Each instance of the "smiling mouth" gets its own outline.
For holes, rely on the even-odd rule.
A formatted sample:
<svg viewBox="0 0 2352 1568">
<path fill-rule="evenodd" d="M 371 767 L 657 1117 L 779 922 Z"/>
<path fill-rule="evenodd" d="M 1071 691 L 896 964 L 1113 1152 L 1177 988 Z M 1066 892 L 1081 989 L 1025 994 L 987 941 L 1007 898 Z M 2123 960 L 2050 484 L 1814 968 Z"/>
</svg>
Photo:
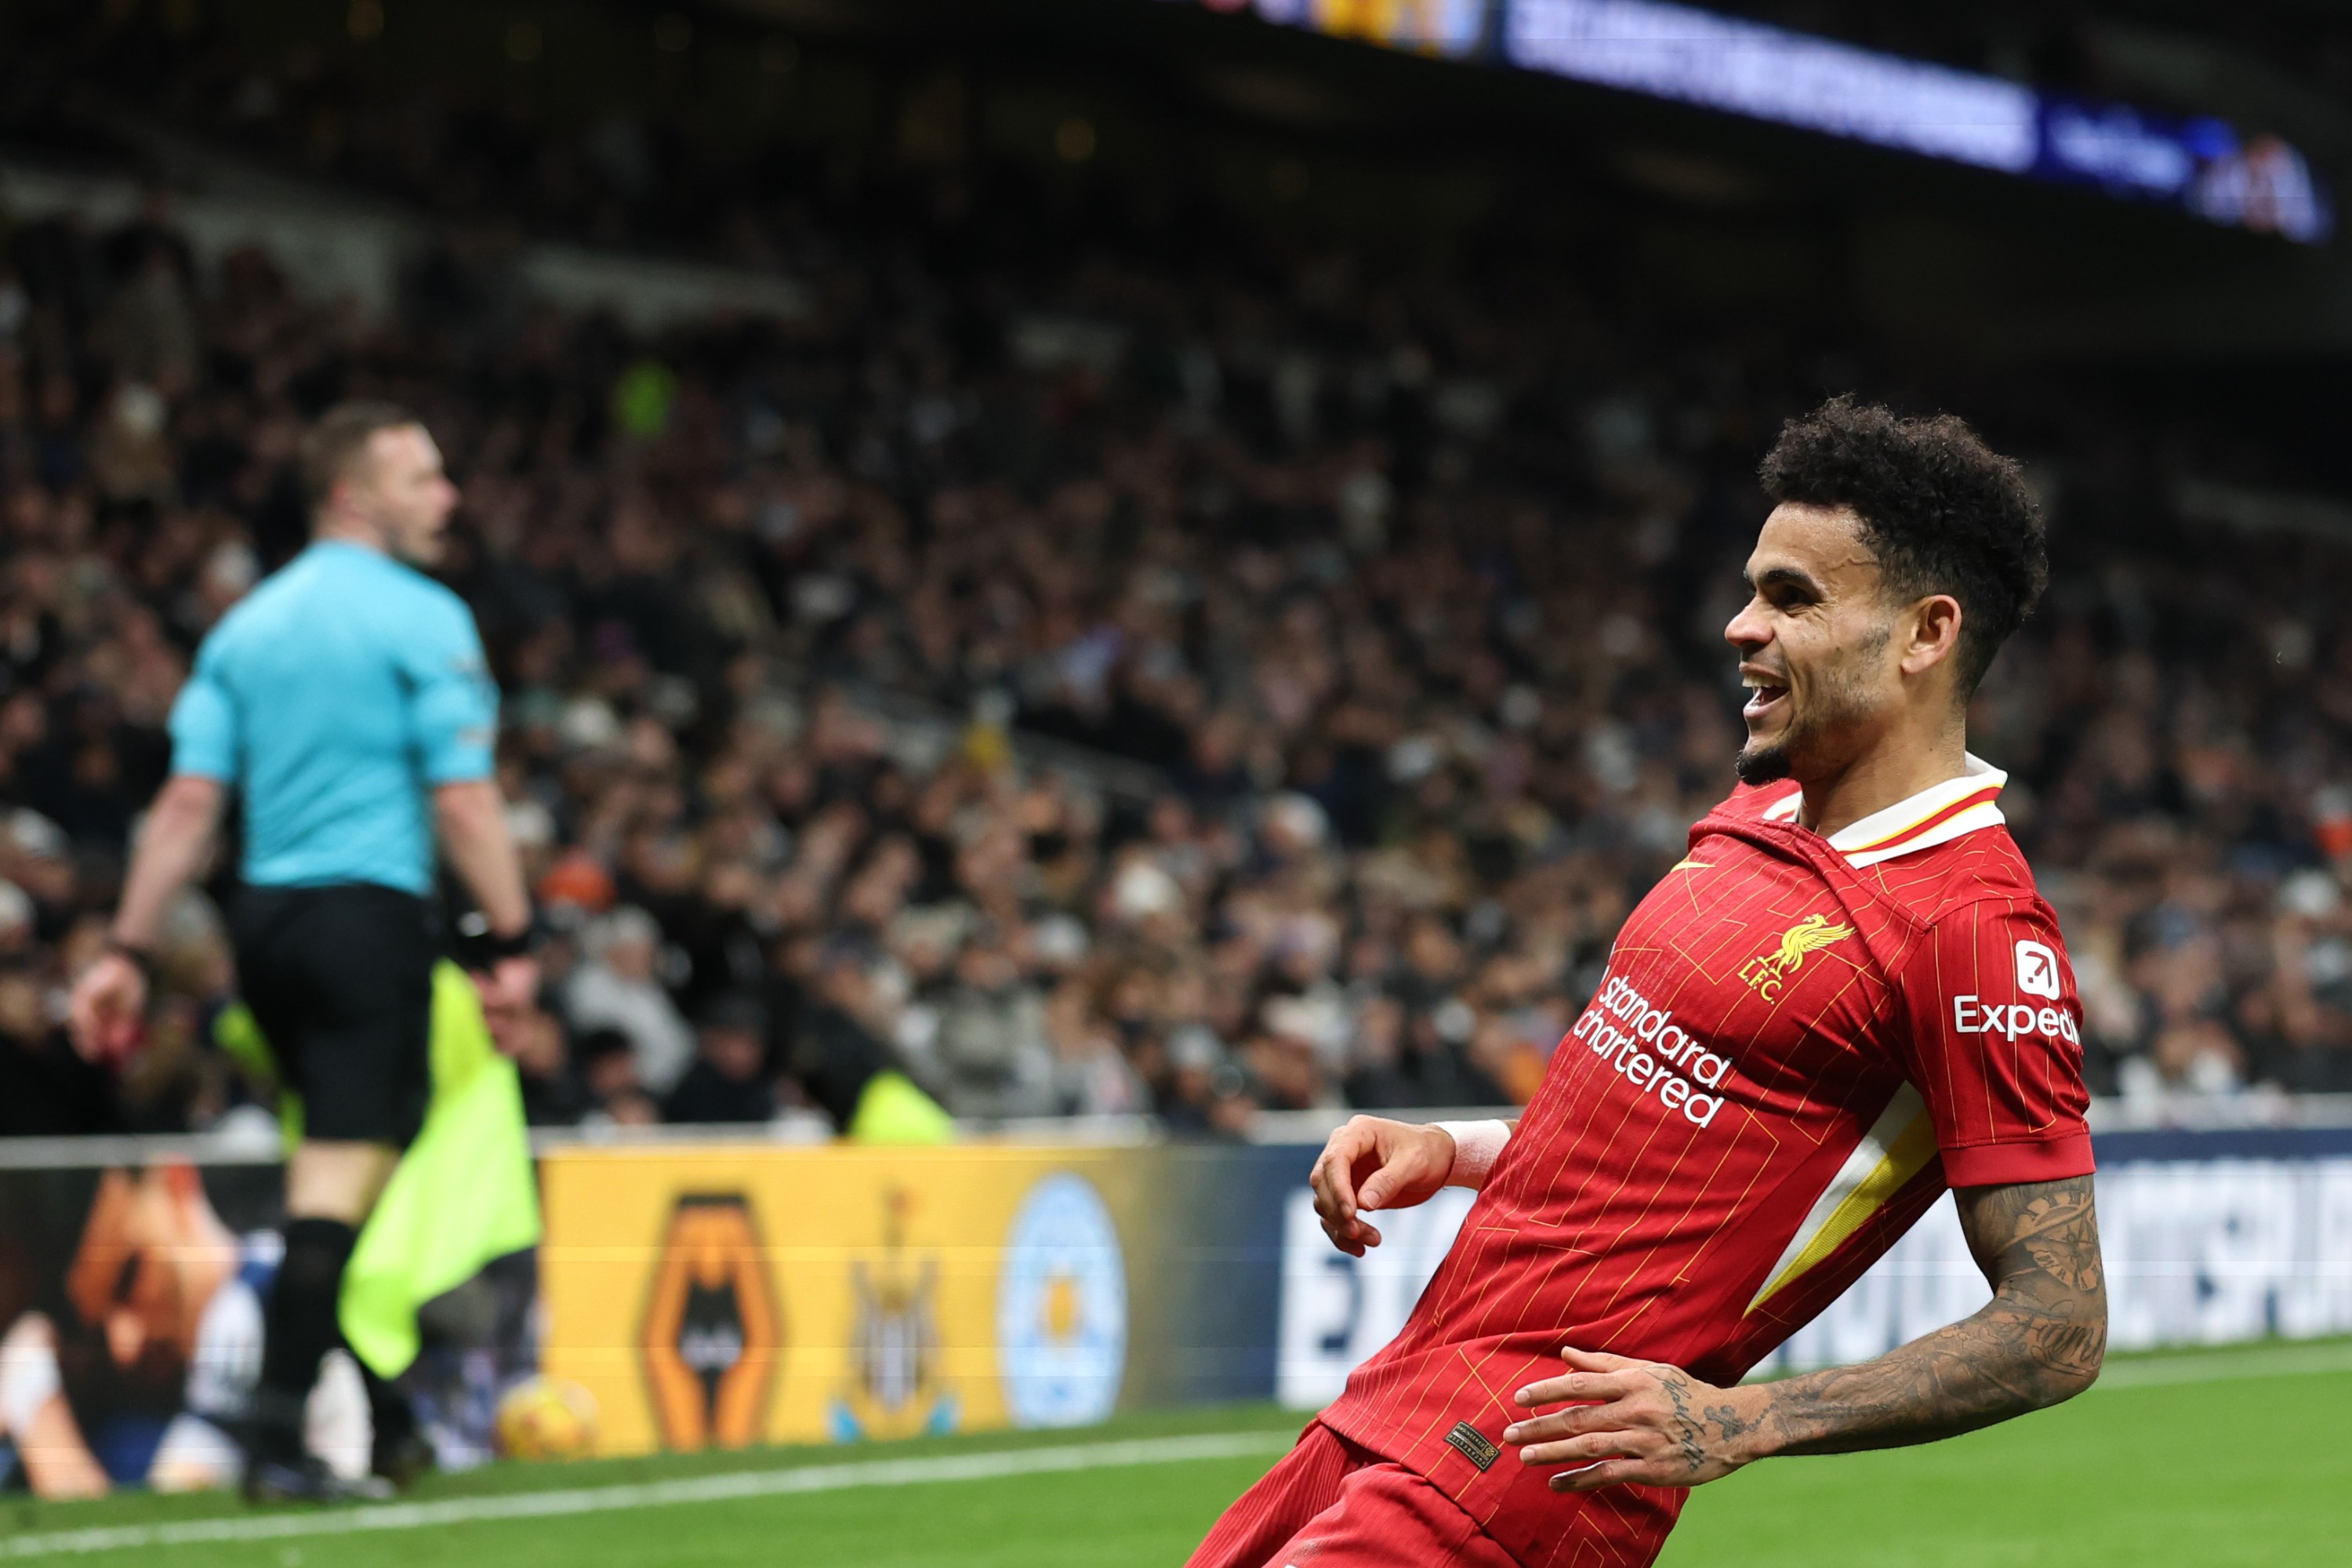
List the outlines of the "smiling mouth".
<svg viewBox="0 0 2352 1568">
<path fill-rule="evenodd" d="M 1751 721 L 1760 719 L 1787 700 L 1788 687 L 1774 683 L 1768 678 L 1748 676 L 1743 678 L 1743 683 L 1750 689 L 1750 698 L 1742 710 L 1744 718 Z"/>
</svg>

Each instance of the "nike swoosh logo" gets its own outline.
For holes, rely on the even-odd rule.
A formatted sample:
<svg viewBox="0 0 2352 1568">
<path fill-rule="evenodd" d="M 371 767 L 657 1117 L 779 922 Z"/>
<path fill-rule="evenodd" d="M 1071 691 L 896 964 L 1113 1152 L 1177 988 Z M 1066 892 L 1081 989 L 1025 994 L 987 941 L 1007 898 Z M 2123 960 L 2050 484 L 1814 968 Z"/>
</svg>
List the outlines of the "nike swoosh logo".
<svg viewBox="0 0 2352 1568">
<path fill-rule="evenodd" d="M 1685 858 L 1669 868 L 1669 873 L 1686 869 L 1693 870 L 1713 868 L 1713 863 L 1701 862 L 1690 858 Z"/>
</svg>

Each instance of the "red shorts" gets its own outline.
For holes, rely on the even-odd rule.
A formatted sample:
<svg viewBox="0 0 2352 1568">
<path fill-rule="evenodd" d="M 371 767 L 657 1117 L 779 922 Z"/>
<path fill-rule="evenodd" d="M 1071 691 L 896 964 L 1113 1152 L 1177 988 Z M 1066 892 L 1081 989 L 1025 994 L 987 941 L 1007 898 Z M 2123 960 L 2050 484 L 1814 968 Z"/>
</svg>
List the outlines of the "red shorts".
<svg viewBox="0 0 2352 1568">
<path fill-rule="evenodd" d="M 1463 1563 L 1481 1568 L 1517 1568 L 1516 1563 L 1452 1500 L 1422 1476 L 1342 1436 L 1318 1423 L 1309 1426 L 1289 1454 L 1229 1508 L 1189 1562 L 1188 1568 L 1409 1568 Z"/>
</svg>

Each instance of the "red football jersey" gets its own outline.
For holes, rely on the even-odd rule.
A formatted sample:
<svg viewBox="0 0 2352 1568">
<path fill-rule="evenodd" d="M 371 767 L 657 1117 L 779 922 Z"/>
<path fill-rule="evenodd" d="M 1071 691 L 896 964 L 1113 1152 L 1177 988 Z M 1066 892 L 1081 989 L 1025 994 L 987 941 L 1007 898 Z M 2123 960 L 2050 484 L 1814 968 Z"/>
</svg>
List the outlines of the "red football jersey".
<svg viewBox="0 0 2352 1568">
<path fill-rule="evenodd" d="M 1688 854 L 1636 908 L 1617 938 L 1601 987 L 1564 1041 L 1452 1247 L 1398 1338 L 1358 1370 L 1322 1419 L 1343 1435 L 1430 1478 L 1528 1568 L 1636 1568 L 1654 1560 L 1687 1493 L 1625 1486 L 1559 1496 L 1500 1442 L 1516 1389 L 1559 1371 L 1562 1345 L 1663 1361 L 1728 1385 L 1839 1295 L 1950 1185 L 2005 1184 L 2081 1175 L 2092 1171 L 2075 987 L 2057 928 L 1995 804 L 2004 775 L 1970 758 L 1969 772 L 1826 837 L 1798 825 L 1796 784 L 1740 790 L 1691 831 Z"/>
</svg>

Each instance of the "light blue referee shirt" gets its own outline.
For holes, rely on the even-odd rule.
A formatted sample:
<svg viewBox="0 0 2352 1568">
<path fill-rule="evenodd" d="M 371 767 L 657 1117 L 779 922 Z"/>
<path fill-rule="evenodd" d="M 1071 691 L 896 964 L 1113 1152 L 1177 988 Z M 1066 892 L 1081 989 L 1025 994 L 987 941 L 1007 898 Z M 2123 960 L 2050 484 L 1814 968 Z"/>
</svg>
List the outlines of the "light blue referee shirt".
<svg viewBox="0 0 2352 1568">
<path fill-rule="evenodd" d="M 173 774 L 214 778 L 241 792 L 244 826 L 244 879 L 256 887 L 370 882 L 423 895 L 433 888 L 435 856 L 430 789 L 443 784 L 491 776 L 498 703 L 471 613 L 460 598 L 424 574 L 365 546 L 320 541 L 257 586 L 207 635 L 170 717 Z"/>
</svg>

